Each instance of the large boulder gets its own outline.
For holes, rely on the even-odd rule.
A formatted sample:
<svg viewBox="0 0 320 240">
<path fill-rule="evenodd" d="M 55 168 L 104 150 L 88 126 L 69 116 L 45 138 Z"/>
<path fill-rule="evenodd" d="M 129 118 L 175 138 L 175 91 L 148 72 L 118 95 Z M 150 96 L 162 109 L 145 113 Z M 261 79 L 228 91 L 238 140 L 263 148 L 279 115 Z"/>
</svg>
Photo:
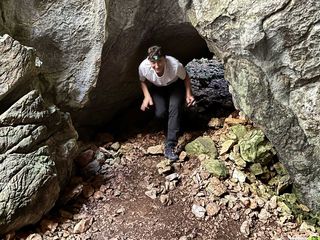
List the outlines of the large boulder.
<svg viewBox="0 0 320 240">
<path fill-rule="evenodd" d="M 29 224 L 33 224 L 40 220 L 42 216 L 50 210 L 59 196 L 60 190 L 66 183 L 71 175 L 73 160 L 77 151 L 77 134 L 72 126 L 69 115 L 63 113 L 56 107 L 47 103 L 37 91 L 31 91 L 10 107 L 7 111 L 0 115 L 0 234 L 17 229 Z"/>
<path fill-rule="evenodd" d="M 217 0 L 204 2 L 200 0 L 188 1 L 180 0 L 180 5 L 188 15 L 190 21 L 205 39 L 209 47 L 225 63 L 225 77 L 230 83 L 230 87 L 236 107 L 245 113 L 248 117 L 261 126 L 269 139 L 275 147 L 282 161 L 288 169 L 299 196 L 312 209 L 320 210 L 320 177 L 318 173 L 320 169 L 320 93 L 320 69 L 319 65 L 320 53 L 320 29 L 319 25 L 320 15 L 320 2 L 312 0 L 301 1 L 295 0 L 259 1 L 248 0 L 238 1 L 227 1 Z"/>
<path fill-rule="evenodd" d="M 38 55 L 43 62 L 41 70 L 42 76 L 47 82 L 46 90 L 50 92 L 55 98 L 57 104 L 66 108 L 76 108 L 83 107 L 88 101 L 90 90 L 95 87 L 100 67 L 102 47 L 105 41 L 106 29 L 106 1 L 102 0 L 84 1 L 80 0 L 60 1 L 41 1 L 35 0 L 25 1 L 5 0 L 0 2 L 0 34 L 6 33 L 25 45 L 33 47 L 37 50 Z"/>
<path fill-rule="evenodd" d="M 0 37 L 0 101 L 2 101 L 1 108 L 6 107 L 4 102 L 12 103 L 20 97 L 17 96 L 21 96 L 28 92 L 33 83 L 32 79 L 36 79 L 38 72 L 38 68 L 41 64 L 40 60 L 36 56 L 35 49 L 28 47 L 22 45 L 11 37 L 6 34 Z"/>
<path fill-rule="evenodd" d="M 37 222 L 47 212 L 51 209 L 58 198 L 60 191 L 69 179 L 72 171 L 72 161 L 77 150 L 77 134 L 72 125 L 69 115 L 61 112 L 58 108 L 43 99 L 39 92 L 31 89 L 43 89 L 43 84 L 38 77 L 41 61 L 37 58 L 35 49 L 22 45 L 7 34 L 0 38 L 0 101 L 1 105 L 0 126 L 0 234 L 8 231 L 17 229 L 23 226 Z M 18 101 L 19 96 L 24 96 Z"/>
</svg>

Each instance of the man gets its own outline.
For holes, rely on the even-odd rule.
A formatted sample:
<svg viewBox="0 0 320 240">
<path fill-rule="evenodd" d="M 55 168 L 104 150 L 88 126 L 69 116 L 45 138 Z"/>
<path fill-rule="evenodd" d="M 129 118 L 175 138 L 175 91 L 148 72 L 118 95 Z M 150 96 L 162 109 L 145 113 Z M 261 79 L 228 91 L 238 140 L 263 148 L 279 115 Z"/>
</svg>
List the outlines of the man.
<svg viewBox="0 0 320 240">
<path fill-rule="evenodd" d="M 148 49 L 148 57 L 139 65 L 139 75 L 144 98 L 141 106 L 141 110 L 144 111 L 154 104 L 156 117 L 167 120 L 167 133 L 164 153 L 165 157 L 171 160 L 177 160 L 178 156 L 175 150 L 178 140 L 178 135 L 180 131 L 180 124 L 181 116 L 184 104 L 186 100 L 187 106 L 193 105 L 194 99 L 192 93 L 190 79 L 184 67 L 178 60 L 173 57 L 164 55 L 160 46 L 153 46 Z M 149 87 L 145 80 L 151 83 Z"/>
</svg>

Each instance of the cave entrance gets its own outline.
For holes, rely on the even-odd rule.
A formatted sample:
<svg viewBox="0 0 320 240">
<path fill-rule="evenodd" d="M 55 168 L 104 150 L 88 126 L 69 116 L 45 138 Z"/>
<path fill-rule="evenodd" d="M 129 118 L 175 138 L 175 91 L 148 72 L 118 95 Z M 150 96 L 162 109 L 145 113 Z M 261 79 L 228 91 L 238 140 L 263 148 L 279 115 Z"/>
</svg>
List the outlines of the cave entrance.
<svg viewBox="0 0 320 240">
<path fill-rule="evenodd" d="M 212 117 L 222 117 L 227 116 L 235 110 L 232 101 L 232 97 L 228 90 L 228 84 L 224 77 L 224 68 L 222 63 L 210 52 L 205 41 L 191 25 L 184 24 L 178 28 L 176 27 L 169 27 L 160 33 L 155 32 L 141 44 L 137 53 L 139 61 L 134 64 L 134 71 L 137 72 L 137 68 L 140 63 L 146 56 L 146 50 L 153 45 L 160 45 L 166 54 L 177 58 L 185 67 L 191 79 L 193 93 L 196 100 L 196 105 L 186 109 L 183 120 L 184 129 L 198 130 L 202 130 L 208 127 L 208 123 Z M 132 132 L 137 133 L 147 126 L 152 126 L 147 129 L 159 130 L 159 127 L 153 125 L 153 122 L 157 122 L 154 118 L 154 112 L 141 112 L 140 107 L 143 98 L 140 88 L 140 95 L 127 109 L 116 115 L 108 126 L 108 131 L 115 135 L 120 135 L 127 134 Z"/>
</svg>

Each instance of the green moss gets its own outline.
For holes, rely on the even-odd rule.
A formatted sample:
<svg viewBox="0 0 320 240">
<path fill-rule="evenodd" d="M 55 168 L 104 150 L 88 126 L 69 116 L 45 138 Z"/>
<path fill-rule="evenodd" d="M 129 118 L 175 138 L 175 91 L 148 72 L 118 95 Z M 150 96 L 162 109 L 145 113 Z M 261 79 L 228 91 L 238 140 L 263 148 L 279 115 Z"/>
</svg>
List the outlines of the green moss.
<svg viewBox="0 0 320 240">
<path fill-rule="evenodd" d="M 210 173 L 217 177 L 222 178 L 228 177 L 227 176 L 227 169 L 224 163 L 218 160 L 210 158 L 202 162 L 203 167 Z"/>
<path fill-rule="evenodd" d="M 189 143 L 185 146 L 185 149 L 188 155 L 194 156 L 198 156 L 201 154 L 205 154 L 209 156 L 209 157 L 216 158 L 218 154 L 217 151 L 217 150 L 213 141 L 210 137 L 199 137 L 193 141 Z"/>
</svg>

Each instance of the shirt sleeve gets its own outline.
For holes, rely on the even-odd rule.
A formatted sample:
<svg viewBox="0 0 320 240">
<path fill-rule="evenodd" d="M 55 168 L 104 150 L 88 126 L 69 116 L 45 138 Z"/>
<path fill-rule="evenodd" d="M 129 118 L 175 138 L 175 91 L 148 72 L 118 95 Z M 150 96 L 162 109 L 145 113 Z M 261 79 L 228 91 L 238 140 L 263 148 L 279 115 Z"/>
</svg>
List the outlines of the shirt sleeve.
<svg viewBox="0 0 320 240">
<path fill-rule="evenodd" d="M 139 77 L 140 81 L 145 81 L 146 79 L 146 77 L 144 75 L 143 67 L 140 65 L 138 69 L 139 73 Z"/>
<path fill-rule="evenodd" d="M 184 80 L 186 77 L 186 71 L 182 64 L 179 62 L 177 69 L 177 75 L 180 79 Z"/>
</svg>

